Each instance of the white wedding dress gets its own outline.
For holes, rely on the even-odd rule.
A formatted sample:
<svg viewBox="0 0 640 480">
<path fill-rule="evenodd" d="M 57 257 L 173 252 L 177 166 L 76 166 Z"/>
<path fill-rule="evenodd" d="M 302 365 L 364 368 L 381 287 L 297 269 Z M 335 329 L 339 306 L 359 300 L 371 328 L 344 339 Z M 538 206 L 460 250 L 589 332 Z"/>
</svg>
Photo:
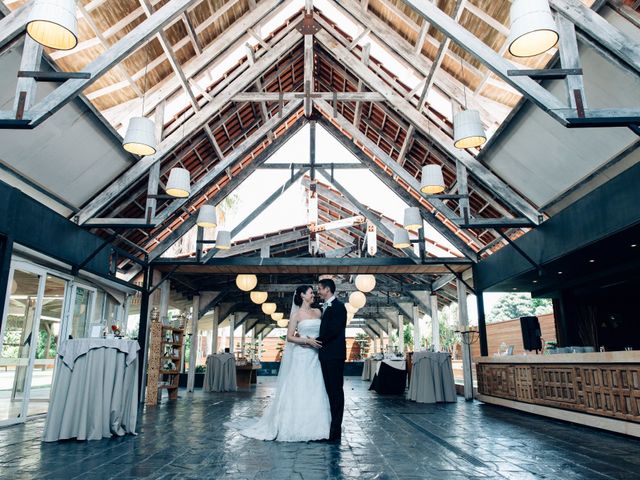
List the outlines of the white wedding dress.
<svg viewBox="0 0 640 480">
<path fill-rule="evenodd" d="M 278 377 L 276 395 L 261 418 L 243 421 L 240 425 L 240 433 L 247 437 L 263 440 L 272 440 L 290 442 L 325 439 L 329 437 L 331 417 L 328 398 L 316 349 L 303 347 L 287 341 L 285 348 Z M 316 338 L 319 333 L 321 319 L 302 319 L 296 327 L 301 338 L 306 336 Z"/>
</svg>

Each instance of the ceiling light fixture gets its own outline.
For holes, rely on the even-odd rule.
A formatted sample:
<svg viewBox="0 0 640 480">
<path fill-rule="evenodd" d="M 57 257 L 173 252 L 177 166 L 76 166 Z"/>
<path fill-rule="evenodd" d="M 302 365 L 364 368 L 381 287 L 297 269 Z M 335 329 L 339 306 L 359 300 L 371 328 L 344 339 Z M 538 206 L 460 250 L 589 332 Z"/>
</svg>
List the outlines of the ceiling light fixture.
<svg viewBox="0 0 640 480">
<path fill-rule="evenodd" d="M 78 44 L 77 29 L 76 5 L 74 0 L 35 0 L 28 17 L 26 29 L 30 37 L 43 46 L 59 50 L 71 50 Z"/>
<path fill-rule="evenodd" d="M 530 57 L 542 54 L 556 45 L 559 39 L 558 31 L 547 0 L 514 0 L 510 9 L 510 33 L 507 39 L 509 53 L 516 57 Z"/>
</svg>

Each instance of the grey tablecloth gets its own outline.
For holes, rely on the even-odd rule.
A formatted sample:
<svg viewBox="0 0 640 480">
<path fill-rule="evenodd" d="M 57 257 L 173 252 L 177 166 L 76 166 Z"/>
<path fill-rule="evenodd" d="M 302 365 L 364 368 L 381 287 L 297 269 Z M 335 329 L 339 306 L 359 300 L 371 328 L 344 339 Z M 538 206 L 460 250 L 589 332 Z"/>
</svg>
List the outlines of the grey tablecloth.
<svg viewBox="0 0 640 480">
<path fill-rule="evenodd" d="M 137 341 L 118 339 L 73 339 L 63 343 L 60 348 L 43 437 L 46 442 L 75 438 L 79 440 L 96 440 L 116 435 L 135 434 L 137 420 L 138 368 L 137 351 L 139 347 Z"/>
<path fill-rule="evenodd" d="M 426 352 L 414 352 L 412 359 L 412 370 L 408 395 L 408 399 L 422 403 L 451 402 L 456 402 L 456 393 L 451 360 L 451 355 L 448 353 Z"/>
<path fill-rule="evenodd" d="M 209 355 L 206 361 L 206 370 L 203 387 L 203 391 L 213 391 L 218 392 L 233 391 L 237 391 L 236 364 L 234 355 L 229 353 Z"/>
</svg>

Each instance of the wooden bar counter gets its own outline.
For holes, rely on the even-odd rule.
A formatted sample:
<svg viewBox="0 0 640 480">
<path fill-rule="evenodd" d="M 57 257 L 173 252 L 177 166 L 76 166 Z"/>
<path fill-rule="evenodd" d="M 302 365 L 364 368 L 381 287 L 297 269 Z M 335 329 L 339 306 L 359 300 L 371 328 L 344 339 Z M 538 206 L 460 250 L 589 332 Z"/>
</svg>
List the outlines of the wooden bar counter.
<svg viewBox="0 0 640 480">
<path fill-rule="evenodd" d="M 621 351 L 617 352 L 576 353 L 572 354 L 500 356 L 475 358 L 478 383 L 478 399 L 487 403 L 513 408 L 532 413 L 640 437 L 640 351 Z"/>
</svg>

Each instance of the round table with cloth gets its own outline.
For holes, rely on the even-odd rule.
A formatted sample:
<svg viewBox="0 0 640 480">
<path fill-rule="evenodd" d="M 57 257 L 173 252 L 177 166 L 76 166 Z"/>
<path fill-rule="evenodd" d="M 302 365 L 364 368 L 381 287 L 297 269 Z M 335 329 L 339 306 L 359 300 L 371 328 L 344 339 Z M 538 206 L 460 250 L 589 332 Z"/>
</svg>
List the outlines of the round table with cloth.
<svg viewBox="0 0 640 480">
<path fill-rule="evenodd" d="M 444 352 L 429 352 L 423 351 L 414 353 L 412 359 L 412 371 L 407 398 L 420 403 L 456 402 L 456 392 L 451 359 L 451 354 Z"/>
<path fill-rule="evenodd" d="M 230 353 L 217 354 L 209 355 L 206 360 L 206 369 L 203 386 L 203 391 L 218 392 L 237 391 L 236 364 L 234 355 Z"/>
<path fill-rule="evenodd" d="M 373 378 L 369 390 L 374 390 L 380 394 L 403 394 L 405 390 L 407 373 L 406 368 L 406 361 L 402 360 L 385 359 L 380 361 L 373 360 L 372 365 L 372 372 Z"/>
<path fill-rule="evenodd" d="M 95 440 L 116 435 L 135 434 L 137 420 L 138 382 L 138 354 L 139 347 L 138 341 L 119 339 L 84 338 L 67 340 L 60 345 L 56 362 L 56 369 L 50 397 L 50 403 L 46 419 L 43 440 L 47 442 L 73 438 L 80 440 Z"/>
</svg>

